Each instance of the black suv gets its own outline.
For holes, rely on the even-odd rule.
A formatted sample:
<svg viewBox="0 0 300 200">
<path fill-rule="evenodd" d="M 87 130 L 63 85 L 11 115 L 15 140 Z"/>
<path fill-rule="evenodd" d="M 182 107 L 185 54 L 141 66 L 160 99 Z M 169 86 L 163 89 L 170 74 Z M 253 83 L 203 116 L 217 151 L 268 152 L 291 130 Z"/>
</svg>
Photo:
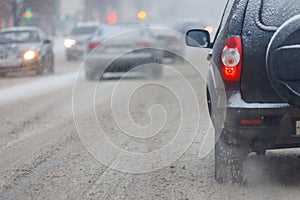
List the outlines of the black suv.
<svg viewBox="0 0 300 200">
<path fill-rule="evenodd" d="M 267 149 L 275 149 L 300 147 L 300 0 L 228 0 L 217 34 L 213 42 L 211 42 L 209 34 L 206 30 L 188 30 L 186 39 L 187 45 L 213 49 L 208 57 L 210 61 L 210 67 L 207 79 L 207 100 L 211 118 L 215 128 L 215 178 L 217 182 L 241 182 L 243 178 L 243 164 L 250 152 L 255 152 L 259 155 L 264 155 Z"/>
</svg>

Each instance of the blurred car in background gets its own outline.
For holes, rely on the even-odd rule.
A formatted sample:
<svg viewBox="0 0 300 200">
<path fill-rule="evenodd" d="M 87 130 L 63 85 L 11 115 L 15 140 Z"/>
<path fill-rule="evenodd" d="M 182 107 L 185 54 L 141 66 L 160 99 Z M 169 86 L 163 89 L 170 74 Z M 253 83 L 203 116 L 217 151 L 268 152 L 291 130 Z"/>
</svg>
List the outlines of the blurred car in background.
<svg viewBox="0 0 300 200">
<path fill-rule="evenodd" d="M 38 75 L 42 74 L 46 69 L 50 72 L 54 72 L 54 62 L 53 45 L 51 41 L 44 32 L 40 29 L 36 27 L 10 27 L 12 28 L 3 29 L 0 33 L 0 72 L 3 76 L 10 72 L 31 71 Z"/>
<path fill-rule="evenodd" d="M 181 57 L 180 53 L 181 53 L 183 48 L 185 48 L 185 43 L 184 43 L 182 38 L 182 34 L 177 31 L 173 30 L 169 25 L 161 24 L 153 24 L 149 26 L 149 32 L 153 38 L 154 37 L 157 41 L 157 45 L 163 50 L 163 54 L 164 62 L 170 63 L 170 60 L 173 64 L 177 59 L 177 58 Z"/>
<path fill-rule="evenodd" d="M 153 63 L 161 63 L 163 56 L 163 52 L 157 44 L 157 39 L 149 33 L 149 28 L 145 28 L 144 26 L 136 24 L 125 24 L 109 25 L 100 25 L 88 45 L 87 52 L 88 54 L 84 62 L 85 68 L 85 72 L 87 79 L 101 78 L 104 72 L 126 72 L 131 70 L 138 66 Z M 161 67 L 155 66 L 153 65 L 146 67 L 145 72 L 152 77 L 159 77 L 162 73 Z"/>
<path fill-rule="evenodd" d="M 75 26 L 71 31 L 70 35 L 66 36 L 66 38 L 64 42 L 66 57 L 67 60 L 69 61 L 73 59 L 77 59 L 82 58 L 86 49 L 86 46 L 88 41 L 93 35 L 97 29 L 97 28 L 99 24 L 98 22 L 80 22 L 75 25 Z"/>
</svg>

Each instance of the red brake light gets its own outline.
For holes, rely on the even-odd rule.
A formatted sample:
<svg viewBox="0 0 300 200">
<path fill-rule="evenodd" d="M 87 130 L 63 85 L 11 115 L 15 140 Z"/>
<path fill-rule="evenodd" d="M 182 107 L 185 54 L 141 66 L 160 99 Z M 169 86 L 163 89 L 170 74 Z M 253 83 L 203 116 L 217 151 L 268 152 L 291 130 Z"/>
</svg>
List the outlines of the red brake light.
<svg viewBox="0 0 300 200">
<path fill-rule="evenodd" d="M 97 48 L 97 47 L 101 46 L 101 43 L 99 42 L 92 42 L 88 44 L 88 49 L 92 50 L 93 49 Z"/>
<path fill-rule="evenodd" d="M 230 36 L 226 41 L 223 48 L 221 56 L 221 72 L 223 79 L 223 80 L 230 81 L 239 81 L 240 79 L 241 73 L 242 53 L 242 45 L 240 36 Z"/>
<path fill-rule="evenodd" d="M 262 124 L 262 119 L 242 119 L 241 121 L 240 119 L 240 124 L 243 125 L 258 125 Z"/>
<path fill-rule="evenodd" d="M 147 48 L 151 47 L 151 44 L 147 42 L 143 41 L 138 41 L 140 42 L 136 42 L 136 46 L 139 47 Z"/>
</svg>

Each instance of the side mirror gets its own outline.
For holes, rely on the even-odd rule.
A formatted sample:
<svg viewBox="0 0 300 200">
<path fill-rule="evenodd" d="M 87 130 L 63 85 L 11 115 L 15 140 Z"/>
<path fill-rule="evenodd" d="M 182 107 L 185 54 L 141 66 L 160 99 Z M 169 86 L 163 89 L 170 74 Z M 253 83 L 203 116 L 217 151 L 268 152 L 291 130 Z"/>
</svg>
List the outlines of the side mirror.
<svg viewBox="0 0 300 200">
<path fill-rule="evenodd" d="M 195 47 L 210 48 L 210 35 L 208 31 L 204 30 L 196 29 L 191 29 L 193 30 L 189 30 L 186 34 L 186 44 L 189 46 Z"/>
</svg>

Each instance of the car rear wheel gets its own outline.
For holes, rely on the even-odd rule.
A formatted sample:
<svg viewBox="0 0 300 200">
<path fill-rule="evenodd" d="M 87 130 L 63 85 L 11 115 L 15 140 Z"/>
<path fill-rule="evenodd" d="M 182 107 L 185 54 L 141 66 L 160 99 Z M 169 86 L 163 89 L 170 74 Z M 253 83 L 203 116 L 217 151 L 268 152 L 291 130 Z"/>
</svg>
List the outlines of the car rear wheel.
<svg viewBox="0 0 300 200">
<path fill-rule="evenodd" d="M 143 68 L 142 67 L 142 72 L 145 73 L 145 77 L 151 79 L 158 79 L 162 77 L 163 75 L 163 67 L 158 63 L 152 62 L 154 63 L 146 64 L 148 65 Z"/>
<path fill-rule="evenodd" d="M 85 71 L 85 75 L 88 80 L 94 80 L 95 78 L 94 74 L 90 72 Z"/>
<path fill-rule="evenodd" d="M 44 69 L 41 65 L 37 65 L 37 67 L 35 69 L 35 75 L 42 75 L 44 73 Z"/>
<path fill-rule="evenodd" d="M 66 57 L 67 62 L 68 61 L 72 61 L 74 58 L 70 55 L 67 54 Z"/>
<path fill-rule="evenodd" d="M 161 78 L 163 74 L 163 70 L 162 67 L 159 66 L 157 67 L 152 68 L 151 72 L 150 73 L 152 74 L 150 75 L 152 79 L 157 79 Z"/>
<path fill-rule="evenodd" d="M 48 68 L 48 72 L 51 74 L 53 74 L 55 70 L 54 67 L 54 58 L 52 55 L 52 57 L 49 64 Z"/>
<path fill-rule="evenodd" d="M 6 73 L 0 73 L 0 77 L 6 77 L 7 76 Z"/>
<path fill-rule="evenodd" d="M 55 70 L 54 71 L 54 66 L 53 66 L 48 69 L 48 70 L 50 74 L 53 74 Z"/>
<path fill-rule="evenodd" d="M 229 144 L 230 143 L 224 141 L 223 137 L 221 137 L 217 139 L 215 146 L 215 172 L 214 176 L 216 181 L 219 183 L 228 183 L 239 184 L 243 183 L 243 164 L 247 156 L 247 149 L 243 147 L 237 146 L 239 145 Z"/>
</svg>

